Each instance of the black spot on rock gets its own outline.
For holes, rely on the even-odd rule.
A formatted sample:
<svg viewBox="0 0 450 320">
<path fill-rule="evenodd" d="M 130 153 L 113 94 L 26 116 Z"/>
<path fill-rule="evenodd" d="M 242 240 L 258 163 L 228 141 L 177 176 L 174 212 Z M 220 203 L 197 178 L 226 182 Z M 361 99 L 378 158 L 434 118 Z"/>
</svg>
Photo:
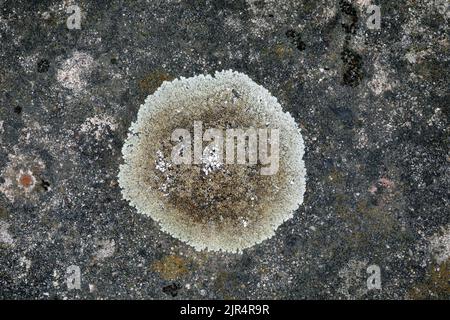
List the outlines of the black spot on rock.
<svg viewBox="0 0 450 320">
<path fill-rule="evenodd" d="M 48 60 L 46 59 L 42 59 L 38 61 L 37 66 L 37 70 L 39 73 L 43 73 L 48 71 L 50 66 L 50 64 Z"/>
<path fill-rule="evenodd" d="M 141 250 L 140 248 L 137 252 L 139 256 L 143 257 L 147 257 L 148 255 L 147 251 L 146 250 L 141 248 Z"/>
<path fill-rule="evenodd" d="M 41 184 L 40 184 L 42 188 L 44 191 L 48 191 L 50 186 L 50 183 L 47 181 L 43 179 L 41 179 Z"/>
<path fill-rule="evenodd" d="M 173 283 L 169 285 L 162 288 L 162 291 L 166 294 L 171 296 L 174 297 L 178 295 L 178 290 L 181 288 L 179 284 Z"/>
<path fill-rule="evenodd" d="M 14 108 L 14 112 L 17 114 L 21 114 L 22 112 L 22 107 L 21 106 L 17 106 Z"/>
</svg>

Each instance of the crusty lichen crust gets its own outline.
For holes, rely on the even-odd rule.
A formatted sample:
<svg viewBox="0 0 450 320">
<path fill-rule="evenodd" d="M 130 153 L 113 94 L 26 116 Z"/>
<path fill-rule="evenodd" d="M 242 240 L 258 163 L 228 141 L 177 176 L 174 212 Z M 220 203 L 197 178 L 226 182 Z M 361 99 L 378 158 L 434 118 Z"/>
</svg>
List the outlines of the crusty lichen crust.
<svg viewBox="0 0 450 320">
<path fill-rule="evenodd" d="M 149 216 L 159 223 L 162 230 L 200 250 L 240 252 L 273 236 L 276 230 L 284 221 L 288 220 L 303 201 L 306 172 L 303 159 L 304 145 L 300 130 L 291 115 L 283 111 L 276 98 L 246 75 L 232 70 L 228 70 L 209 75 L 201 75 L 164 82 L 158 90 L 147 98 L 138 113 L 137 121 L 133 123 L 122 150 L 124 162 L 120 167 L 119 182 L 123 196 L 139 213 Z M 261 164 L 251 165 L 224 164 L 207 171 L 202 170 L 202 165 L 176 165 L 171 162 L 171 134 L 176 127 L 192 130 L 194 121 L 202 121 L 205 128 L 277 128 L 280 133 L 279 169 L 275 175 L 259 175 Z"/>
</svg>

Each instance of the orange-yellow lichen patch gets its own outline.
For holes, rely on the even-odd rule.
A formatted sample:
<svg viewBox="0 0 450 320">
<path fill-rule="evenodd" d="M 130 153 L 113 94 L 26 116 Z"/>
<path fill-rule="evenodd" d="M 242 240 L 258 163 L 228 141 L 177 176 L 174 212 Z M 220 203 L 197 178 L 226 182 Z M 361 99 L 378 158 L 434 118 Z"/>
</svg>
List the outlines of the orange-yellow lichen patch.
<svg viewBox="0 0 450 320">
<path fill-rule="evenodd" d="M 19 183 L 22 187 L 26 188 L 30 188 L 34 183 L 34 178 L 32 175 L 28 174 L 21 174 L 19 177 Z"/>
<path fill-rule="evenodd" d="M 153 270 L 157 272 L 166 280 L 174 280 L 179 278 L 188 272 L 186 265 L 186 261 L 182 257 L 174 255 L 170 255 L 165 257 L 162 259 L 155 262 L 152 266 Z"/>
</svg>

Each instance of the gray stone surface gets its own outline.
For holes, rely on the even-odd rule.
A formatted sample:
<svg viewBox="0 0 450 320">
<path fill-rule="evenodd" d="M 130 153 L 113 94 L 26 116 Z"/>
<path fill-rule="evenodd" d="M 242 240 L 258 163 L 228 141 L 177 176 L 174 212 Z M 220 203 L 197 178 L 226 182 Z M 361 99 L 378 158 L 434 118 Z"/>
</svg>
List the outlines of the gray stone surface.
<svg viewBox="0 0 450 320">
<path fill-rule="evenodd" d="M 0 1 L 0 298 L 78 299 L 131 298 L 177 299 L 181 298 L 360 299 L 449 298 L 449 218 L 448 187 L 449 176 L 448 133 L 449 11 L 436 1 L 378 0 L 335 1 L 291 0 L 205 1 Z M 131 122 L 135 120 L 139 105 L 165 80 L 231 68 L 244 73 L 269 90 L 300 125 L 306 145 L 307 188 L 304 202 L 293 218 L 282 225 L 274 237 L 239 254 L 198 252 L 159 230 L 157 223 L 139 214 L 122 199 L 117 180 L 122 145 Z M 67 29 L 67 5 L 78 4 L 82 11 L 81 30 Z M 367 290 L 367 266 L 378 265 L 381 270 L 382 289 Z M 373 30 L 366 27 L 369 4 L 381 5 L 381 29 Z M 68 290 L 66 271 L 73 264 L 81 269 L 81 289 Z"/>
</svg>

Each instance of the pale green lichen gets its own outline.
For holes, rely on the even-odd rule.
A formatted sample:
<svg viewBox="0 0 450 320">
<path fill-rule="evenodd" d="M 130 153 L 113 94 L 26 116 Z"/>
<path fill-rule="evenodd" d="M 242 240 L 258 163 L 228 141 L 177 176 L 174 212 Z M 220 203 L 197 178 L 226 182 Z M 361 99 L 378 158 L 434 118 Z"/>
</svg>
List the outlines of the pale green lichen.
<svg viewBox="0 0 450 320">
<path fill-rule="evenodd" d="M 123 196 L 138 212 L 151 217 L 159 223 L 162 230 L 200 250 L 238 252 L 273 236 L 277 228 L 292 215 L 302 202 L 305 189 L 304 144 L 299 128 L 290 114 L 283 112 L 279 102 L 266 89 L 254 82 L 244 74 L 229 70 L 216 72 L 214 76 L 204 75 L 176 79 L 170 82 L 164 82 L 158 90 L 147 98 L 139 110 L 137 121 L 131 125 L 129 134 L 122 149 L 124 164 L 120 166 L 119 181 Z M 175 128 L 187 128 L 192 131 L 193 121 L 202 121 L 207 128 L 275 128 L 280 130 L 280 145 L 279 168 L 276 174 L 264 176 L 259 174 L 260 165 L 236 165 L 224 164 L 207 171 L 201 169 L 201 165 L 174 165 L 170 158 L 172 145 L 170 141 L 171 134 Z"/>
</svg>

